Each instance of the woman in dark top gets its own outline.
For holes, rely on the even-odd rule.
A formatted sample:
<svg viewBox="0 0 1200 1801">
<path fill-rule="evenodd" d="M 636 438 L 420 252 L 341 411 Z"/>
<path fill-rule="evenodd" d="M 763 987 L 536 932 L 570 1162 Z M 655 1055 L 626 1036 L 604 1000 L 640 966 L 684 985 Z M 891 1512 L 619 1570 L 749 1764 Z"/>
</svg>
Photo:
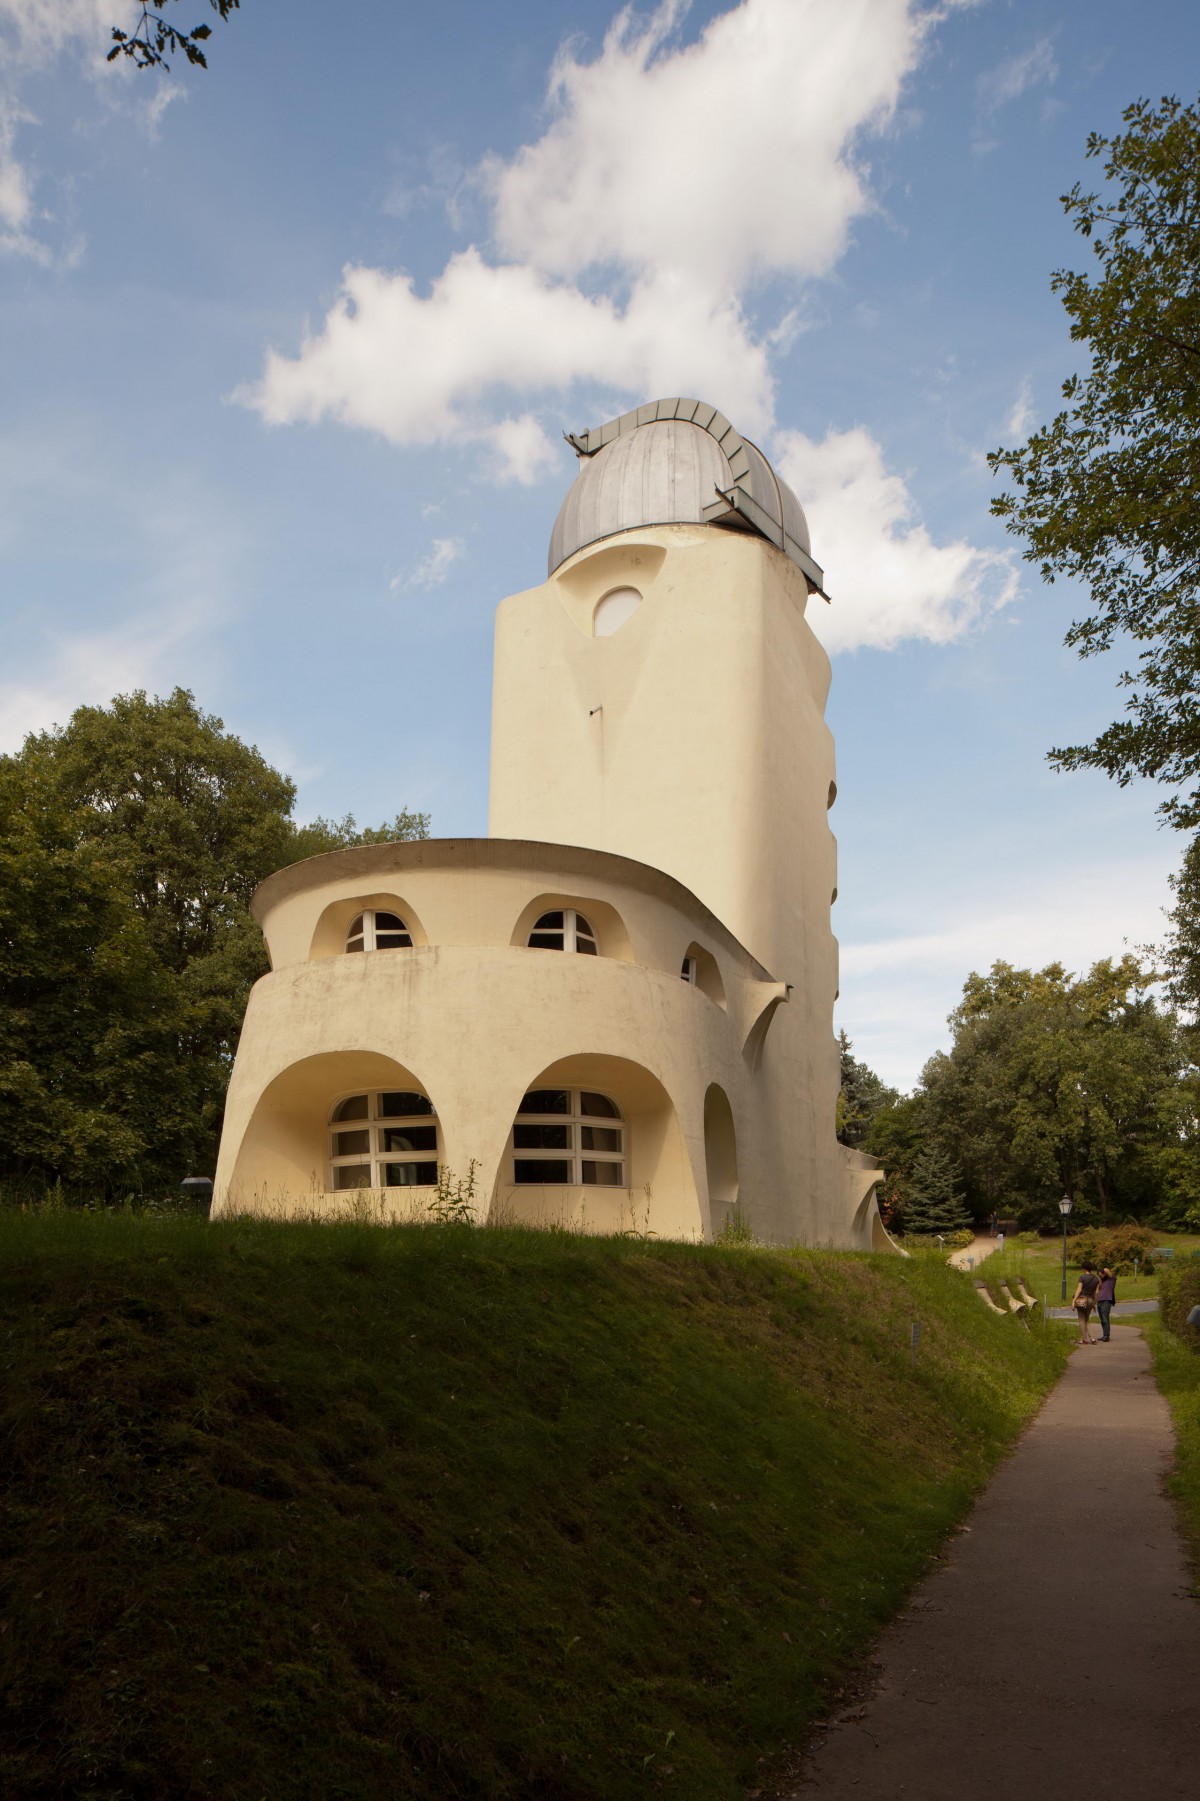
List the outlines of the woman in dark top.
<svg viewBox="0 0 1200 1801">
<path fill-rule="evenodd" d="M 1090 1336 L 1089 1322 L 1099 1285 L 1099 1279 L 1090 1263 L 1084 1262 L 1072 1301 L 1079 1321 L 1080 1330 L 1079 1343 L 1091 1345 L 1097 1341 Z"/>
<path fill-rule="evenodd" d="M 1106 1266 L 1102 1266 L 1097 1294 L 1097 1308 L 1102 1334 L 1101 1342 L 1110 1342 L 1110 1320 L 1111 1310 L 1115 1300 L 1116 1278 L 1112 1269 Z"/>
</svg>

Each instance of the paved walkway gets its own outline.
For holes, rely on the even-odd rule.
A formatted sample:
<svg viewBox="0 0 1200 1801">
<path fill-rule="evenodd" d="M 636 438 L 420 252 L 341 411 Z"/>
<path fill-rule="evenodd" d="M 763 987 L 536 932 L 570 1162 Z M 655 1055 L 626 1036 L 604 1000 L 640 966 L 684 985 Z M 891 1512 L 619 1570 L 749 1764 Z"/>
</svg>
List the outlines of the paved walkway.
<svg viewBox="0 0 1200 1801">
<path fill-rule="evenodd" d="M 967 1270 L 978 1268 L 981 1262 L 998 1248 L 998 1240 L 993 1236 L 976 1236 L 970 1244 L 950 1254 L 947 1260 L 952 1267 Z"/>
<path fill-rule="evenodd" d="M 1162 1479 L 1174 1448 L 1168 1410 L 1154 1385 L 1142 1336 L 1125 1327 L 1109 1345 L 1076 1349 L 1058 1386 L 937 1567 L 875 1648 L 875 1689 L 821 1736 L 791 1801 L 892 1801 L 1029 1801 L 1030 1796 L 1076 1792 L 1090 1801 L 1185 1801 L 1200 1795 L 1200 1613 Z"/>
</svg>

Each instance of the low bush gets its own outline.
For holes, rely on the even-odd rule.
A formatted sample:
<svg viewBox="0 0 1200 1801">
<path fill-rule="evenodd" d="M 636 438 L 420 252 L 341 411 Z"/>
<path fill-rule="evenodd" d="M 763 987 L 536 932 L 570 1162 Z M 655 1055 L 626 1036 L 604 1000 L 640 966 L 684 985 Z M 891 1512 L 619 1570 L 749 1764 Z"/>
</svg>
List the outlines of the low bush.
<svg viewBox="0 0 1200 1801">
<path fill-rule="evenodd" d="M 1200 1304 L 1200 1260 L 1193 1258 L 1160 1266 L 1159 1277 L 1160 1316 L 1169 1330 L 1192 1342 L 1195 1348 L 1200 1349 L 1200 1331 L 1187 1325 L 1187 1317 L 1192 1308 Z"/>
<path fill-rule="evenodd" d="M 948 1251 L 963 1248 L 973 1242 L 975 1234 L 971 1229 L 964 1228 L 940 1234 L 911 1232 L 904 1234 L 901 1241 L 905 1250 L 931 1250 L 935 1252 Z"/>
<path fill-rule="evenodd" d="M 1089 1261 L 1095 1268 L 1110 1267 L 1117 1275 L 1133 1273 L 1135 1258 L 1142 1273 L 1151 1274 L 1154 1268 L 1153 1249 L 1157 1240 L 1149 1227 L 1130 1222 L 1105 1228 L 1091 1228 L 1072 1237 L 1069 1243 L 1070 1259 L 1075 1266 Z"/>
</svg>

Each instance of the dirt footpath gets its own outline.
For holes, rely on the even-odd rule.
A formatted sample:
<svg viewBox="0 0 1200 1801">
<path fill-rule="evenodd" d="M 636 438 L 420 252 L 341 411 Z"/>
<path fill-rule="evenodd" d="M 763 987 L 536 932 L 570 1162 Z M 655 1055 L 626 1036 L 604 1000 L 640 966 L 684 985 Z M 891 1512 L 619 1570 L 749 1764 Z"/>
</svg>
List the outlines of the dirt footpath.
<svg viewBox="0 0 1200 1801">
<path fill-rule="evenodd" d="M 1077 1792 L 1093 1801 L 1144 1795 L 1155 1801 L 1193 1801 L 1200 1792 L 1200 1609 L 1162 1481 L 1174 1451 L 1168 1408 L 1154 1386 L 1147 1347 L 1137 1332 L 1114 1327 L 1112 1343 L 1075 1350 L 1061 1382 L 936 1568 L 876 1647 L 878 1685 L 862 1704 L 823 1734 L 793 1793 L 793 1801 L 906 1797 L 919 1801 L 1027 1801 L 1030 1795 Z"/>
</svg>

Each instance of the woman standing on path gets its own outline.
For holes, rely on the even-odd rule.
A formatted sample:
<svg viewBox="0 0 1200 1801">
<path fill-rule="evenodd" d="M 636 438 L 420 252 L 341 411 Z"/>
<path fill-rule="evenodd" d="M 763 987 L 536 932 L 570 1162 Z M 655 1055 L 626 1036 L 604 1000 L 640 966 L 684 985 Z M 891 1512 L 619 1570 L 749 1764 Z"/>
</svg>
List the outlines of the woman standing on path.
<svg viewBox="0 0 1200 1801">
<path fill-rule="evenodd" d="M 1110 1315 L 1115 1299 L 1116 1277 L 1114 1272 L 1109 1266 L 1102 1266 L 1097 1294 L 1097 1308 L 1102 1334 L 1101 1342 L 1110 1342 Z"/>
<path fill-rule="evenodd" d="M 1097 1342 L 1090 1336 L 1089 1321 L 1099 1285 L 1099 1279 L 1090 1263 L 1084 1262 L 1072 1301 L 1079 1320 L 1080 1330 L 1079 1343 L 1091 1345 Z"/>
</svg>

